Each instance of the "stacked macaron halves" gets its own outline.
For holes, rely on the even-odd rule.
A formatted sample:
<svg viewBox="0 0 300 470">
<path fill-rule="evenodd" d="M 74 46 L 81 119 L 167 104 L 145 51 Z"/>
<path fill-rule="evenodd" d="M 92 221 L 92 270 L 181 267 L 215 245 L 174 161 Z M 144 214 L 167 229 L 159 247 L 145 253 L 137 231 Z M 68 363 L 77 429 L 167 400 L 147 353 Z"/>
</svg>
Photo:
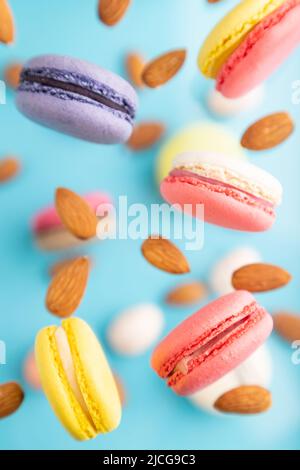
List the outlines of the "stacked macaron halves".
<svg viewBox="0 0 300 470">
<path fill-rule="evenodd" d="M 247 93 L 268 78 L 283 62 L 288 56 L 300 43 L 300 0 L 244 0 L 239 3 L 228 15 L 219 22 L 209 35 L 201 48 L 199 56 L 199 68 L 205 76 L 216 80 L 216 88 L 225 96 L 229 98 L 236 98 Z"/>
<path fill-rule="evenodd" d="M 207 222 L 228 228 L 245 231 L 255 232 L 264 231 L 270 228 L 275 220 L 275 208 L 281 203 L 282 195 L 282 188 L 278 180 L 265 171 L 247 162 L 220 154 L 191 152 L 179 155 L 173 162 L 173 169 L 161 184 L 161 193 L 165 200 L 171 204 L 178 204 L 181 209 L 195 216 L 203 217 Z M 200 205 L 204 205 L 204 213 L 200 209 Z"/>
</svg>

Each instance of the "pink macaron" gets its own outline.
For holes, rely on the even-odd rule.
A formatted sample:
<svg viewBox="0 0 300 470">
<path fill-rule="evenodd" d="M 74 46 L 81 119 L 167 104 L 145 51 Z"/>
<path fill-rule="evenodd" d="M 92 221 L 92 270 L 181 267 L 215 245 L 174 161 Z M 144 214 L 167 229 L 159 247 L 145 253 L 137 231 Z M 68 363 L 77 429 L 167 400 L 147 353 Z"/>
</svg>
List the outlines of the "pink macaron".
<svg viewBox="0 0 300 470">
<path fill-rule="evenodd" d="M 237 98 L 247 93 L 268 78 L 283 62 L 288 56 L 300 43 L 300 0 L 287 0 L 281 6 L 266 17 L 251 30 L 244 40 L 232 54 L 218 73 L 216 87 L 223 95 L 229 98 Z"/>
<path fill-rule="evenodd" d="M 156 348 L 152 356 L 151 365 L 158 375 L 165 380 L 175 393 L 183 396 L 192 394 L 204 388 L 220 378 L 227 373 L 238 366 L 252 354 L 259 346 L 263 344 L 272 331 L 273 323 L 272 318 L 265 309 L 260 306 L 252 295 L 246 291 L 236 291 L 216 300 L 189 317 L 178 326 L 165 338 L 160 343 Z"/>
<path fill-rule="evenodd" d="M 189 152 L 179 155 L 173 162 L 173 167 L 171 171 L 161 184 L 161 194 L 166 201 L 187 213 L 191 214 L 195 217 L 203 218 L 207 222 L 231 229 L 253 232 L 265 231 L 272 226 L 276 218 L 275 209 L 281 202 L 282 196 L 282 188 L 280 183 L 271 175 L 265 171 L 245 161 L 219 154 L 204 152 Z"/>
<path fill-rule="evenodd" d="M 32 228 L 36 242 L 39 248 L 43 250 L 48 251 L 72 248 L 85 242 L 78 239 L 69 232 L 62 224 L 58 214 L 54 206 L 44 209 L 35 216 L 32 222 Z M 112 204 L 112 200 L 107 194 L 99 192 L 93 192 L 84 196 L 83 198 L 95 212 L 101 204 Z"/>
</svg>

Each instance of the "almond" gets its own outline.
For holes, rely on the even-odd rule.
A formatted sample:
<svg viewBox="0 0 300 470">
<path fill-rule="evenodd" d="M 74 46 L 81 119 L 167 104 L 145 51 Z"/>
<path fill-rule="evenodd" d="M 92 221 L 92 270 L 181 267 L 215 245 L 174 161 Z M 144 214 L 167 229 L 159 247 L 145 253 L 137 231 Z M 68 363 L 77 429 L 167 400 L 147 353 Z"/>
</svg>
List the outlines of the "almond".
<svg viewBox="0 0 300 470">
<path fill-rule="evenodd" d="M 113 26 L 119 22 L 125 14 L 130 4 L 131 0 L 99 0 L 99 5 L 98 10 L 100 19 L 108 26 Z"/>
<path fill-rule="evenodd" d="M 187 53 L 185 49 L 175 50 L 167 53 L 159 57 L 148 64 L 144 69 L 142 76 L 142 80 L 147 86 L 151 88 L 155 88 L 164 84 L 176 75 L 183 65 L 185 61 Z"/>
<path fill-rule="evenodd" d="M 268 291 L 282 287 L 289 283 L 291 279 L 291 275 L 286 271 L 280 267 L 268 264 L 260 263 L 250 264 L 242 267 L 233 273 L 232 282 L 233 287 L 237 290 L 247 290 L 250 292 L 261 292 Z"/>
<path fill-rule="evenodd" d="M 127 74 L 132 84 L 138 88 L 143 88 L 144 84 L 142 80 L 142 74 L 144 67 L 145 64 L 143 59 L 141 55 L 133 52 L 134 53 L 129 53 L 126 58 L 126 63 L 125 63 Z"/>
<path fill-rule="evenodd" d="M 157 268 L 166 272 L 174 274 L 182 274 L 190 272 L 189 265 L 185 257 L 179 249 L 172 243 L 168 240 L 160 236 L 152 235 L 146 240 L 145 240 L 142 246 L 142 253 L 146 260 L 151 264 Z"/>
<path fill-rule="evenodd" d="M 89 205 L 77 194 L 65 188 L 58 188 L 56 192 L 56 199 L 55 197 L 56 208 L 60 218 L 64 226 L 76 237 L 83 240 L 87 240 L 95 237 L 98 221 L 96 215 Z"/>
<path fill-rule="evenodd" d="M 12 12 L 8 3 L 7 0 L 0 0 L 0 42 L 5 43 L 5 44 L 12 43 L 14 39 L 14 22 Z"/>
<path fill-rule="evenodd" d="M 289 342 L 294 342 L 292 341 L 300 340 L 300 315 L 292 314 L 294 313 L 286 312 L 282 311 L 274 314 L 273 316 L 274 324 L 274 328 L 278 334 Z"/>
<path fill-rule="evenodd" d="M 68 266 L 78 258 L 67 258 L 65 259 L 64 259 L 55 263 L 50 267 L 49 272 L 50 277 L 54 277 L 62 269 Z M 91 268 L 91 260 L 87 257 L 86 257 L 90 265 Z"/>
<path fill-rule="evenodd" d="M 18 383 L 14 382 L 8 382 L 0 385 L 0 419 L 8 416 L 12 414 L 19 408 L 23 401 L 24 397 L 24 393 L 21 387 Z"/>
<path fill-rule="evenodd" d="M 6 67 L 5 71 L 4 72 L 4 79 L 8 86 L 9 85 L 12 89 L 16 89 L 19 85 L 21 72 L 23 67 L 22 64 L 18 63 L 13 63 Z"/>
<path fill-rule="evenodd" d="M 202 300 L 206 296 L 207 292 L 206 286 L 203 283 L 195 281 L 196 282 L 185 283 L 180 285 L 171 291 L 169 293 L 166 298 L 166 302 L 170 304 L 179 306 L 184 305 L 188 305 L 196 303 Z"/>
<path fill-rule="evenodd" d="M 219 411 L 226 413 L 249 414 L 255 414 L 264 412 L 270 408 L 272 403 L 272 396 L 270 392 L 262 387 L 253 385 L 254 386 L 241 386 L 233 389 L 225 393 L 215 401 L 214 407 Z"/>
<path fill-rule="evenodd" d="M 292 119 L 287 112 L 280 112 L 269 115 L 258 121 L 248 128 L 241 139 L 242 146 L 250 150 L 254 150 L 256 151 L 269 149 L 278 145 L 287 139 L 292 133 L 294 129 L 294 124 Z"/>
<path fill-rule="evenodd" d="M 0 183 L 5 182 L 15 177 L 19 172 L 21 167 L 20 162 L 17 158 L 13 157 L 7 157 L 1 160 L 0 161 Z"/>
<path fill-rule="evenodd" d="M 159 122 L 143 122 L 134 127 L 134 128 L 131 136 L 127 142 L 127 146 L 134 151 L 141 151 L 149 148 L 156 144 L 160 140 L 163 135 L 165 131 L 165 127 L 163 123 Z"/>
<path fill-rule="evenodd" d="M 53 279 L 48 289 L 46 300 L 46 306 L 48 310 L 56 316 L 64 318 L 72 314 L 78 307 L 83 297 L 86 288 L 89 272 L 89 262 L 86 257 L 82 257 L 76 259 L 63 268 L 60 269 Z"/>
</svg>

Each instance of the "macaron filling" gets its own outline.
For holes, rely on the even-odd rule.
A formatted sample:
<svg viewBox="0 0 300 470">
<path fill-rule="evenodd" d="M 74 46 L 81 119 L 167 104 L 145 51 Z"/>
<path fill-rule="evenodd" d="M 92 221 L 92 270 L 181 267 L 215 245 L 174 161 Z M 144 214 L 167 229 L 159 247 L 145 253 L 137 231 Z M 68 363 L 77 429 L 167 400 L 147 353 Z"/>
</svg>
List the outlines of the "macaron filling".
<svg viewBox="0 0 300 470">
<path fill-rule="evenodd" d="M 132 124 L 135 117 L 136 110 L 134 105 L 124 96 L 120 94 L 107 85 L 97 81 L 79 73 L 65 71 L 54 68 L 44 67 L 39 68 L 27 68 L 23 69 L 20 80 L 19 91 L 26 92 L 47 94 L 62 100 L 73 100 L 107 109 L 115 115 L 127 121 Z"/>
<path fill-rule="evenodd" d="M 63 327 L 58 327 L 56 330 L 54 335 L 58 352 L 62 365 L 64 371 L 70 387 L 84 414 L 92 427 L 96 430 L 93 420 L 90 414 L 77 380 L 75 367 L 67 335 Z"/>
<path fill-rule="evenodd" d="M 244 307 L 242 311 L 227 317 L 225 320 L 206 331 L 201 337 L 196 338 L 193 343 L 189 344 L 181 351 L 164 364 L 160 371 L 160 375 L 167 380 L 168 386 L 173 386 L 196 368 L 200 367 L 206 361 L 210 359 L 234 342 L 238 338 L 250 331 L 254 324 L 258 323 L 267 312 L 255 302 L 252 303 Z"/>
</svg>

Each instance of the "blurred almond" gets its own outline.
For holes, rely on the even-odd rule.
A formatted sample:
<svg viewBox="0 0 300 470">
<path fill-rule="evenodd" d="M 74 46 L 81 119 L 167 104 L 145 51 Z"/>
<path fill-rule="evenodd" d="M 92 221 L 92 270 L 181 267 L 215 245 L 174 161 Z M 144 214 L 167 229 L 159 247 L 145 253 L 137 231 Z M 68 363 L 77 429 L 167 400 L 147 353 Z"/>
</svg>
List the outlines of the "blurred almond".
<svg viewBox="0 0 300 470">
<path fill-rule="evenodd" d="M 195 281 L 196 282 L 185 283 L 181 284 L 171 291 L 169 293 L 166 298 L 166 302 L 173 305 L 183 306 L 186 305 L 194 304 L 201 301 L 205 297 L 207 293 L 207 288 L 203 283 Z"/>
<path fill-rule="evenodd" d="M 16 157 L 7 157 L 0 160 L 0 183 L 2 183 L 12 179 L 13 178 L 19 173 L 21 167 L 20 162 Z"/>
<path fill-rule="evenodd" d="M 163 135 L 165 131 L 165 127 L 163 123 L 159 122 L 152 122 L 143 122 L 135 126 L 131 136 L 127 142 L 127 146 L 134 151 L 141 151 L 150 148 L 154 145 L 160 140 Z"/>
<path fill-rule="evenodd" d="M 142 80 L 142 74 L 144 67 L 145 63 L 141 55 L 133 52 L 134 53 L 129 53 L 126 58 L 126 62 L 125 64 L 128 77 L 132 83 L 135 87 L 140 88 L 144 87 L 144 84 Z"/>
<path fill-rule="evenodd" d="M 146 65 L 142 74 L 142 80 L 147 86 L 151 88 L 155 88 L 164 84 L 167 82 L 177 74 L 183 65 L 185 61 L 187 52 L 184 48 L 180 50 L 175 50 L 167 53 L 159 57 Z"/>
<path fill-rule="evenodd" d="M 49 272 L 50 277 L 54 277 L 60 271 L 64 268 L 65 268 L 75 261 L 78 258 L 76 257 L 72 257 L 74 258 L 69 258 L 63 259 L 55 263 L 50 267 Z M 86 258 L 90 265 L 91 268 L 91 261 L 87 256 Z"/>
<path fill-rule="evenodd" d="M 12 414 L 19 408 L 23 401 L 24 397 L 24 393 L 21 387 L 18 383 L 14 382 L 9 382 L 0 385 L 0 419 L 8 416 Z"/>
<path fill-rule="evenodd" d="M 269 115 L 258 121 L 248 128 L 241 139 L 242 146 L 250 150 L 266 150 L 275 147 L 285 141 L 292 133 L 294 129 L 294 124 L 292 119 L 286 111 Z"/>
<path fill-rule="evenodd" d="M 23 67 L 23 65 L 19 63 L 13 63 L 9 65 L 5 68 L 4 75 L 4 79 L 7 85 L 9 85 L 12 89 L 16 89 L 19 85 L 21 72 Z"/>
<path fill-rule="evenodd" d="M 113 374 L 116 385 L 120 399 L 122 407 L 123 406 L 126 404 L 126 394 L 123 382 L 122 381 L 118 375 L 114 373 L 115 374 Z"/>
<path fill-rule="evenodd" d="M 14 24 L 13 15 L 10 7 L 7 0 L 0 0 L 0 42 L 7 44 L 12 43 L 14 39 Z"/>
<path fill-rule="evenodd" d="M 219 411 L 226 413 L 249 414 L 258 414 L 267 411 L 271 407 L 272 401 L 272 396 L 270 392 L 262 387 L 258 386 L 241 386 L 225 393 L 215 401 L 214 407 Z"/>
<path fill-rule="evenodd" d="M 273 265 L 261 263 L 254 264 L 250 264 L 242 267 L 233 273 L 232 282 L 233 287 L 237 290 L 247 290 L 250 292 L 261 292 L 273 290 L 284 286 L 290 282 L 291 276 L 288 272 L 281 268 Z"/>
<path fill-rule="evenodd" d="M 275 331 L 283 338 L 289 342 L 294 342 L 292 341 L 300 340 L 300 315 L 292 314 L 294 313 L 286 312 L 282 311 L 274 314 L 273 316 L 274 326 Z"/>
<path fill-rule="evenodd" d="M 68 189 L 64 188 L 57 188 L 56 193 L 55 202 L 57 211 L 64 226 L 76 237 L 83 240 L 87 240 L 96 236 L 96 232 L 98 221 L 97 216 L 91 208 L 80 196 Z"/>
<path fill-rule="evenodd" d="M 63 268 L 60 269 L 53 279 L 49 287 L 46 298 L 46 308 L 53 314 L 62 318 L 70 316 L 78 307 L 83 297 L 86 288 L 89 272 L 89 262 L 86 257 L 82 257 L 76 259 L 68 264 Z"/>
<path fill-rule="evenodd" d="M 151 235 L 143 244 L 142 247 L 142 253 L 146 260 L 151 264 L 157 268 L 164 271 L 174 274 L 181 274 L 188 273 L 190 269 L 189 265 L 185 257 L 179 249 L 172 243 L 168 240 L 160 236 Z"/>
<path fill-rule="evenodd" d="M 132 0 L 99 0 L 99 6 L 98 8 L 99 16 L 103 23 L 109 26 L 113 26 L 121 20 L 125 14 Z"/>
</svg>

